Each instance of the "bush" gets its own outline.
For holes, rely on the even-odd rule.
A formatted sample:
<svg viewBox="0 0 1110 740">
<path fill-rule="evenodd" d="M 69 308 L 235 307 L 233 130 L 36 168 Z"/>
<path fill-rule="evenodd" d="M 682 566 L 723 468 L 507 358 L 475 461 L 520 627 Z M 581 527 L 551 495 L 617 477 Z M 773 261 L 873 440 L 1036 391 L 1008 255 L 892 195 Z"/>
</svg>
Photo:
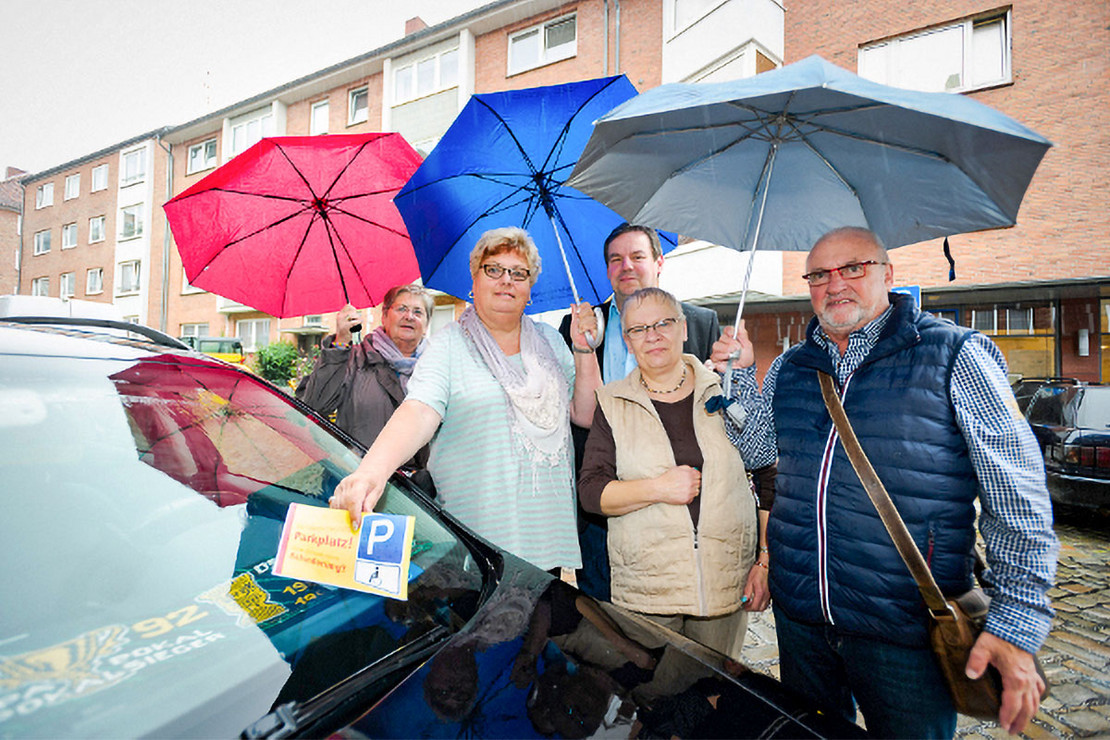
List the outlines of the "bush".
<svg viewBox="0 0 1110 740">
<path fill-rule="evenodd" d="M 293 375 L 298 358 L 297 348 L 290 342 L 279 342 L 260 347 L 256 354 L 255 361 L 258 374 L 267 380 L 277 385 L 285 385 Z"/>
</svg>

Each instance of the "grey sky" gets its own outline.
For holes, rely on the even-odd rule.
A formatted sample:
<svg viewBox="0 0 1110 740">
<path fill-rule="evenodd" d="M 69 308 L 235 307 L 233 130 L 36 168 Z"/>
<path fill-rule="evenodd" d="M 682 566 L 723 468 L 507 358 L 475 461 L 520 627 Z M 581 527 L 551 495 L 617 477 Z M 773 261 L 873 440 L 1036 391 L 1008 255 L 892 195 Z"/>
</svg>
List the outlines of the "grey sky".
<svg viewBox="0 0 1110 740">
<path fill-rule="evenodd" d="M 314 0 L 310 3 L 287 0 L 0 0 L 0 12 L 5 28 L 0 47 L 6 65 L 0 83 L 4 114 L 0 117 L 0 177 L 8 165 L 37 173 L 161 126 L 182 123 L 330 65 L 379 47 L 403 36 L 405 19 L 418 15 L 431 26 L 485 4 L 489 0 Z"/>
</svg>

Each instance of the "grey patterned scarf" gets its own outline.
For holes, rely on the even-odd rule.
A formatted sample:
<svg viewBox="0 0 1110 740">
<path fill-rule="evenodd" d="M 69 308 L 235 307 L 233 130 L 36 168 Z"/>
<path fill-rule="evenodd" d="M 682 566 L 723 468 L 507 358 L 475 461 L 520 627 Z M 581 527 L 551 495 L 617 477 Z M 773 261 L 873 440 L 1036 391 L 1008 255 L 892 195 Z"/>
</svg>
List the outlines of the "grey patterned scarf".
<svg viewBox="0 0 1110 740">
<path fill-rule="evenodd" d="M 532 319 L 526 316 L 521 317 L 520 352 L 522 368 L 510 361 L 481 321 L 473 306 L 468 306 L 458 320 L 469 341 L 506 394 L 515 435 L 540 460 L 551 466 L 559 463 L 567 453 L 569 442 L 569 408 L 567 380 L 550 345 L 539 332 Z"/>
</svg>

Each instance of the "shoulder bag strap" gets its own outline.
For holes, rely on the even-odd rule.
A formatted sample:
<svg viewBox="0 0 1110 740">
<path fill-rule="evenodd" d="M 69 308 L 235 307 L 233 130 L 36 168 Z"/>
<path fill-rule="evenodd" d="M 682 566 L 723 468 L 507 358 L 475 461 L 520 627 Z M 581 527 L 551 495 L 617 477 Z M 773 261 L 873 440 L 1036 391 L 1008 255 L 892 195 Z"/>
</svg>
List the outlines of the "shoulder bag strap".
<svg viewBox="0 0 1110 740">
<path fill-rule="evenodd" d="M 935 581 L 924 559 L 862 448 L 847 417 L 831 376 L 824 372 L 818 371 L 822 394 L 843 446 L 863 486 L 874 505 L 901 556 L 918 585 L 925 602 L 933 617 L 942 619 L 951 614 L 951 609 Z"/>
</svg>

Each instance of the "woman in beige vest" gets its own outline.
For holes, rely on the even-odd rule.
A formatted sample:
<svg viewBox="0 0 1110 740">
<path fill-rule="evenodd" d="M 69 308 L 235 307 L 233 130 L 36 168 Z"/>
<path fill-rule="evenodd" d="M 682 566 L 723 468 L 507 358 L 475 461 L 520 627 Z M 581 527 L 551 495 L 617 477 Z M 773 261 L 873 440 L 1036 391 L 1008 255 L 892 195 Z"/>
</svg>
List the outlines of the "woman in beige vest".
<svg viewBox="0 0 1110 740">
<path fill-rule="evenodd" d="M 608 549 L 612 571 L 612 602 L 651 619 L 738 660 L 750 611 L 765 609 L 769 601 L 764 526 L 768 511 L 758 509 L 739 454 L 726 435 L 723 413 L 708 413 L 705 402 L 722 393 L 718 376 L 692 356 L 681 354 L 685 331 L 683 311 L 675 297 L 657 288 L 644 288 L 629 297 L 622 312 L 623 333 L 638 365 L 625 379 L 608 384 L 598 391 L 598 403 L 579 479 L 579 497 L 584 509 L 609 516 Z"/>
</svg>

